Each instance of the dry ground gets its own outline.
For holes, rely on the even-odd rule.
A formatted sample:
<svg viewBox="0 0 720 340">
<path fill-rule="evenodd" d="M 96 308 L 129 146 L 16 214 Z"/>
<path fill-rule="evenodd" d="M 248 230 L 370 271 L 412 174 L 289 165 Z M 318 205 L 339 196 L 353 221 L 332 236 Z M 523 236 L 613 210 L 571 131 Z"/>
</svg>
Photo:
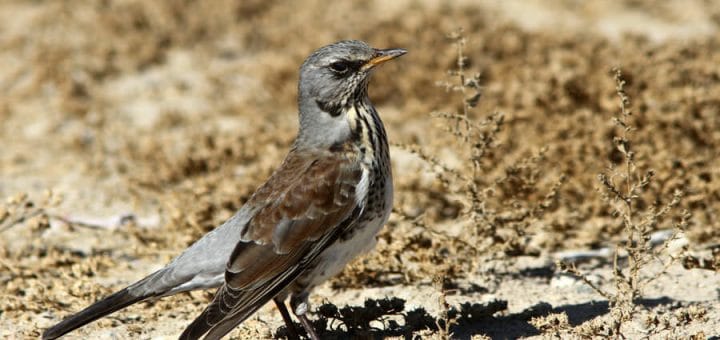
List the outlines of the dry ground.
<svg viewBox="0 0 720 340">
<path fill-rule="evenodd" d="M 369 91 L 389 130 L 396 183 L 395 212 L 380 237 L 376 251 L 353 264 L 313 296 L 315 307 L 329 302 L 340 308 L 364 305 L 366 299 L 398 298 L 392 304 L 333 313 L 330 304 L 318 310 L 314 317 L 328 322 L 326 336 L 444 337 L 446 319 L 456 320 L 448 329 L 455 338 L 487 336 L 495 339 L 544 336 L 529 319 L 565 312 L 569 324 L 554 327 L 557 337 L 600 337 L 615 317 L 605 297 L 555 265 L 555 259 L 577 259 L 579 250 L 600 253 L 576 263 L 591 283 L 613 292 L 613 248 L 628 238 L 597 175 L 623 165 L 622 156 L 612 138 L 622 134 L 612 119 L 620 111 L 611 67 L 620 66 L 632 101 L 631 138 L 639 175 L 653 168 L 655 176 L 637 198 L 638 220 L 654 207 L 666 206 L 679 189 L 683 200 L 647 231 L 656 236 L 668 235 L 684 209 L 692 215 L 676 243 L 686 244 L 690 255 L 708 258 L 720 242 L 720 6 L 714 1 L 146 1 L 133 0 L 0 2 L 0 337 L 36 338 L 43 329 L 102 296 L 160 267 L 205 232 L 230 216 L 282 159 L 296 131 L 295 91 L 298 66 L 311 50 L 339 39 L 363 39 L 378 47 L 405 47 L 411 52 L 377 72 Z M 712 270 L 686 269 L 670 255 L 681 254 L 678 247 L 656 246 L 659 255 L 642 268 L 641 278 L 655 278 L 643 287 L 634 317 L 620 329 L 626 337 L 720 337 L 720 275 Z M 74 332 L 68 338 L 174 338 L 211 298 L 212 292 L 196 292 L 138 305 Z M 437 112 L 462 112 L 463 96 L 442 87 L 457 66 L 457 47 L 448 35 L 462 26 L 467 75 L 476 77 L 482 96 L 468 117 L 474 122 L 488 122 L 478 134 L 469 134 Z M 233 333 L 234 338 L 269 338 L 283 335 L 279 314 L 269 305 Z M 479 197 L 467 194 L 468 182 L 477 188 Z M 383 321 L 354 320 L 385 314 Z"/>
</svg>

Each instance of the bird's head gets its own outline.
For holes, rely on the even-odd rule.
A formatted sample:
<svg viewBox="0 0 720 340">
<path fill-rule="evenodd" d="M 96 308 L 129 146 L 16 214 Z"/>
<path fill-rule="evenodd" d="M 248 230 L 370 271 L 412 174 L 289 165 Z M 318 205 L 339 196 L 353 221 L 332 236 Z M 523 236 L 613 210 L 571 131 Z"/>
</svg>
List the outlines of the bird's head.
<svg viewBox="0 0 720 340">
<path fill-rule="evenodd" d="M 322 47 L 311 54 L 305 61 L 300 69 L 299 92 L 298 100 L 300 112 L 301 135 L 311 134 L 316 135 L 321 134 L 325 141 L 334 142 L 342 138 L 342 134 L 349 134 L 346 113 L 354 105 L 367 100 L 367 88 L 370 75 L 376 66 L 407 53 L 405 49 L 376 49 L 361 41 L 353 40 L 346 40 Z"/>
</svg>

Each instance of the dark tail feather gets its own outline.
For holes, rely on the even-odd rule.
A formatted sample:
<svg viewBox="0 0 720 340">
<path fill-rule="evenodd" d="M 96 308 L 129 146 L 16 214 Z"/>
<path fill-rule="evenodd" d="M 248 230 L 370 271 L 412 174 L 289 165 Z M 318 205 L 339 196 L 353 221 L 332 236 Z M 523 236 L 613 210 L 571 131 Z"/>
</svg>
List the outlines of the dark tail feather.
<svg viewBox="0 0 720 340">
<path fill-rule="evenodd" d="M 42 335 L 43 340 L 55 339 L 73 330 L 107 315 L 124 308 L 130 305 L 148 298 L 150 296 L 137 296 L 130 294 L 127 287 L 97 302 L 48 329 Z"/>
</svg>

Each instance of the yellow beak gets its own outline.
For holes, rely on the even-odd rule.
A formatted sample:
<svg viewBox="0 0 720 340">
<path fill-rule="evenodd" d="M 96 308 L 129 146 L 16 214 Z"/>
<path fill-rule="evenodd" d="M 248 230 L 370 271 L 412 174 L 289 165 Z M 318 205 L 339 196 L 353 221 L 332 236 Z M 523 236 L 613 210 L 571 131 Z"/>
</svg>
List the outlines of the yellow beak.
<svg viewBox="0 0 720 340">
<path fill-rule="evenodd" d="M 368 70 L 387 61 L 394 59 L 407 53 L 407 50 L 398 48 L 392 49 L 375 49 L 375 55 L 365 64 L 362 67 L 363 70 Z"/>
</svg>

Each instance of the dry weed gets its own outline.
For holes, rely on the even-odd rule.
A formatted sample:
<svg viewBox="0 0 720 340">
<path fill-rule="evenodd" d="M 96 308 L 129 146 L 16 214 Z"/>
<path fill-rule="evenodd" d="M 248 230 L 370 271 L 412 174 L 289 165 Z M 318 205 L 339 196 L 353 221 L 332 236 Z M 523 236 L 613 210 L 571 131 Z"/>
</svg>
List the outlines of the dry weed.
<svg viewBox="0 0 720 340">
<path fill-rule="evenodd" d="M 399 148 L 414 154 L 428 164 L 440 184 L 440 188 L 425 188 L 422 194 L 430 196 L 429 203 L 460 204 L 460 208 L 450 216 L 448 223 L 463 227 L 459 230 L 448 230 L 436 224 L 447 224 L 434 218 L 438 223 L 428 223 L 428 217 L 423 214 L 413 215 L 397 208 L 395 212 L 423 232 L 441 241 L 430 242 L 432 251 L 441 252 L 443 260 L 437 262 L 450 264 L 428 274 L 435 276 L 444 269 L 450 279 L 474 273 L 483 257 L 491 253 L 512 255 L 537 253 L 537 249 L 529 248 L 530 225 L 547 211 L 553 209 L 556 197 L 565 178 L 561 176 L 550 188 L 543 188 L 544 149 L 540 148 L 537 153 L 515 160 L 509 160 L 496 151 L 501 143 L 499 134 L 503 128 L 505 115 L 498 111 L 479 118 L 474 112 L 482 96 L 482 77 L 480 73 L 471 73 L 467 67 L 469 63 L 466 51 L 466 39 L 461 29 L 449 35 L 456 52 L 454 68 L 448 72 L 449 79 L 435 84 L 444 89 L 449 98 L 457 97 L 456 112 L 441 111 L 433 112 L 431 116 L 439 120 L 449 138 L 450 148 L 462 158 L 460 167 L 447 163 L 441 156 L 444 151 L 407 144 L 397 144 Z M 424 211 L 431 211 L 434 207 L 428 206 Z M 442 244 L 443 248 L 437 249 L 438 244 Z"/>
<path fill-rule="evenodd" d="M 585 336 L 600 336 L 624 338 L 624 326 L 629 322 L 635 320 L 637 311 L 642 307 L 637 302 L 643 295 L 642 289 L 650 282 L 666 272 L 669 267 L 681 258 L 678 254 L 669 252 L 670 243 L 678 239 L 687 229 L 691 216 L 687 210 L 679 211 L 683 193 L 677 190 L 667 204 L 660 207 L 655 203 L 643 209 L 639 207 L 649 196 L 646 190 L 653 180 L 656 171 L 650 169 L 642 173 L 636 163 L 636 155 L 631 139 L 635 129 L 631 121 L 632 115 L 630 99 L 626 91 L 626 83 L 619 68 L 613 68 L 613 75 L 620 104 L 620 113 L 613 118 L 613 122 L 621 131 L 620 135 L 613 137 L 613 143 L 622 156 L 622 168 L 618 169 L 612 166 L 598 176 L 602 200 L 608 204 L 613 213 L 621 221 L 623 240 L 616 245 L 613 264 L 613 274 L 614 290 L 606 290 L 590 280 L 572 264 L 559 262 L 558 268 L 579 278 L 610 303 L 610 318 L 588 323 L 572 331 Z M 651 243 L 651 233 L 657 230 L 662 222 L 674 216 L 673 233 L 656 250 Z M 648 273 L 645 268 L 652 261 L 660 261 L 663 269 L 657 273 Z M 668 329 L 654 322 L 654 326 L 644 332 L 650 337 Z M 547 323 L 539 322 L 534 324 L 544 331 L 558 333 L 561 327 L 547 327 Z M 658 316 L 653 312 L 649 312 L 653 320 L 667 320 L 667 316 Z M 567 325 L 561 329 L 568 332 Z"/>
</svg>

